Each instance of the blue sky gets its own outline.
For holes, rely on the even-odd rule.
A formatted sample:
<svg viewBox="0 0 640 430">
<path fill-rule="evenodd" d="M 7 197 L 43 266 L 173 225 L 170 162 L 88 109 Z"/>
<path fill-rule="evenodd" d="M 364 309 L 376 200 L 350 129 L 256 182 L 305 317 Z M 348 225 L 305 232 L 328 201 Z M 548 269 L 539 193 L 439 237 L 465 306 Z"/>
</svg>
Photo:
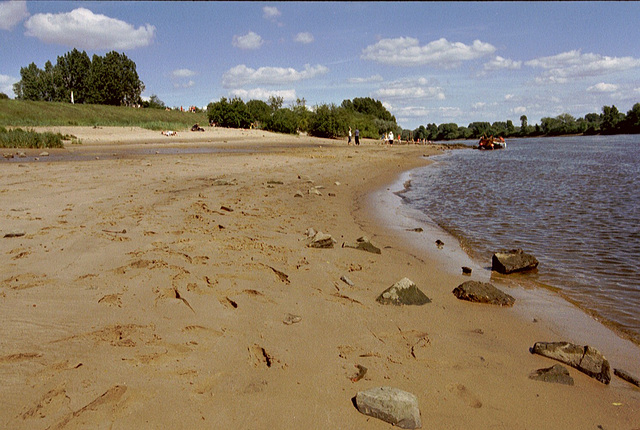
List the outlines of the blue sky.
<svg viewBox="0 0 640 430">
<path fill-rule="evenodd" d="M 533 125 L 543 117 L 568 113 L 578 118 L 612 103 L 623 113 L 640 100 L 640 2 L 170 2 L 12 1 L 0 3 L 0 90 L 13 98 L 12 84 L 20 79 L 20 68 L 33 62 L 39 67 L 75 48 L 100 56 L 112 50 L 123 52 L 136 63 L 138 73 L 146 88 L 142 96 L 156 95 L 169 106 L 204 106 L 225 96 L 267 100 L 270 95 L 283 96 L 286 107 L 300 97 L 310 106 L 369 96 L 381 101 L 404 128 L 449 122 L 466 125 L 474 121 L 512 121 L 518 126 L 523 113 Z"/>
</svg>

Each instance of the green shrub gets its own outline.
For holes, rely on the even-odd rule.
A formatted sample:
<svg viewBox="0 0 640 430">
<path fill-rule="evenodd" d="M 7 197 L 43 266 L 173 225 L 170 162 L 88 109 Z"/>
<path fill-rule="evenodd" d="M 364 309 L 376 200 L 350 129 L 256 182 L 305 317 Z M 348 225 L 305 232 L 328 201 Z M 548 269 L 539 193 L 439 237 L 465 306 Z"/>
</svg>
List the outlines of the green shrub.
<svg viewBox="0 0 640 430">
<path fill-rule="evenodd" d="M 4 128 L 0 128 L 0 147 L 11 148 L 62 148 L 63 144 L 62 141 L 64 137 L 59 133 L 53 133 L 49 132 L 39 133 L 32 130 L 23 130 L 19 128 L 8 130 Z"/>
</svg>

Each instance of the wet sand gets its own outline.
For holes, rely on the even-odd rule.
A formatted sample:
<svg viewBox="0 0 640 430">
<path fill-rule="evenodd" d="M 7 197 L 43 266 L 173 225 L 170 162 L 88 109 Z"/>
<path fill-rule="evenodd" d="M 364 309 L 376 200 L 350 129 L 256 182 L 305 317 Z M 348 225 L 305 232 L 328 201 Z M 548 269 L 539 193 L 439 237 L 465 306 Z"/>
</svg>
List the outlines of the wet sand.
<svg viewBox="0 0 640 430">
<path fill-rule="evenodd" d="M 459 302 L 450 292 L 468 277 L 454 271 L 425 246 L 421 248 L 374 212 L 368 195 L 397 181 L 400 173 L 428 162 L 421 156 L 439 152 L 437 148 L 413 146 L 383 147 L 367 140 L 358 148 L 341 141 L 284 136 L 258 131 L 210 129 L 203 133 L 183 132 L 172 138 L 141 129 L 73 128 L 58 131 L 75 135 L 84 143 L 50 151 L 50 159 L 30 150 L 26 158 L 0 162 L 0 268 L 0 303 L 4 322 L 0 327 L 0 372 L 2 376 L 0 422 L 6 428 L 189 428 L 390 428 L 385 422 L 358 413 L 351 400 L 359 390 L 385 385 L 413 392 L 419 400 L 424 428 L 599 428 L 634 429 L 640 427 L 640 390 L 614 376 L 608 387 L 569 367 L 576 384 L 572 387 L 529 380 L 531 372 L 557 363 L 528 352 L 535 342 L 565 340 L 589 344 L 603 351 L 614 366 L 640 376 L 638 347 L 617 349 L 623 344 L 599 345 L 599 326 L 571 307 L 560 313 L 539 314 L 536 302 L 512 287 L 508 292 L 519 299 L 513 309 Z M 434 302 L 420 307 L 387 307 L 374 302 L 378 294 L 403 277 L 409 277 Z M 306 247 L 308 228 L 331 234 L 337 243 L 331 250 Z M 383 252 L 379 255 L 339 246 L 367 235 Z M 561 329 L 563 316 L 579 323 L 574 334 Z M 369 369 L 363 379 L 352 383 L 358 364 Z M 1 238 L 8 232 L 22 232 L 24 236 Z M 353 287 L 340 280 L 341 275 L 351 279 Z"/>
</svg>

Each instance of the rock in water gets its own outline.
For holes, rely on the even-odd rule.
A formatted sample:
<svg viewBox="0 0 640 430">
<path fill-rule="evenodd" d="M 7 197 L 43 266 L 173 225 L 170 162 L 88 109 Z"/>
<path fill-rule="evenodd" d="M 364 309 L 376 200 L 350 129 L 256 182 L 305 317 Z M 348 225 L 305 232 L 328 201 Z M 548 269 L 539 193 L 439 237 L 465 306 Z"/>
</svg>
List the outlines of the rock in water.
<svg viewBox="0 0 640 430">
<path fill-rule="evenodd" d="M 475 281 L 467 281 L 457 287 L 453 290 L 453 293 L 458 299 L 471 301 L 472 302 L 493 304 L 501 306 L 511 306 L 515 303 L 515 298 L 501 291 L 491 284 Z"/>
<path fill-rule="evenodd" d="M 378 387 L 364 391 L 358 392 L 355 399 L 358 411 L 366 415 L 380 419 L 393 425 L 405 429 L 414 429 L 421 428 L 421 420 L 419 407 L 417 397 L 410 393 L 396 388 L 388 387 Z"/>
<path fill-rule="evenodd" d="M 423 305 L 432 301 L 419 289 L 417 287 L 415 283 L 407 278 L 404 278 L 399 281 L 380 294 L 376 300 L 382 304 L 405 305 Z"/>
<path fill-rule="evenodd" d="M 521 249 L 513 249 L 515 250 L 503 251 L 495 253 L 492 258 L 492 270 L 496 271 L 503 274 L 508 274 L 516 272 L 531 270 L 537 268 L 539 262 L 534 256 L 527 254 Z"/>
<path fill-rule="evenodd" d="M 567 364 L 605 384 L 609 384 L 611 379 L 610 365 L 608 361 L 599 351 L 592 347 L 572 344 L 568 342 L 536 342 L 532 348 L 532 352 Z"/>
<path fill-rule="evenodd" d="M 574 380 L 570 375 L 568 370 L 562 365 L 557 364 L 549 368 L 539 369 L 531 373 L 529 376 L 530 379 L 537 380 L 545 382 L 558 383 L 566 385 L 574 385 Z"/>
</svg>

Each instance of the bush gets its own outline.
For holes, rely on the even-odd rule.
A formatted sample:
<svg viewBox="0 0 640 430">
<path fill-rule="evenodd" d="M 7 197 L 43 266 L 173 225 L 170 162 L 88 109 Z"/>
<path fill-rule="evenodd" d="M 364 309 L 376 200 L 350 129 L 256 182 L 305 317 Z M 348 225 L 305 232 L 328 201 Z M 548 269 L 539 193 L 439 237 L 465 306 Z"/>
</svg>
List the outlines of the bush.
<svg viewBox="0 0 640 430">
<path fill-rule="evenodd" d="M 280 108 L 267 119 L 265 128 L 268 130 L 281 133 L 297 134 L 298 126 L 298 117 L 291 109 L 285 108 Z"/>
<path fill-rule="evenodd" d="M 64 137 L 59 133 L 43 132 L 45 133 L 38 133 L 32 130 L 25 131 L 20 128 L 9 130 L 0 127 L 0 147 L 11 148 L 62 148 L 63 144 L 62 141 Z"/>
</svg>

